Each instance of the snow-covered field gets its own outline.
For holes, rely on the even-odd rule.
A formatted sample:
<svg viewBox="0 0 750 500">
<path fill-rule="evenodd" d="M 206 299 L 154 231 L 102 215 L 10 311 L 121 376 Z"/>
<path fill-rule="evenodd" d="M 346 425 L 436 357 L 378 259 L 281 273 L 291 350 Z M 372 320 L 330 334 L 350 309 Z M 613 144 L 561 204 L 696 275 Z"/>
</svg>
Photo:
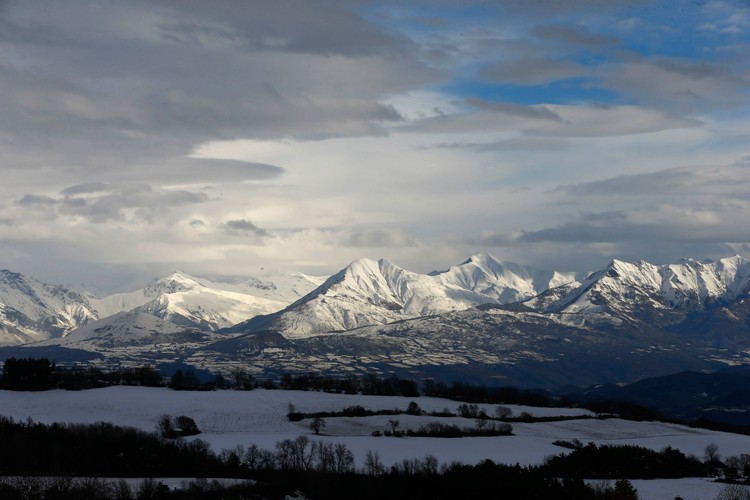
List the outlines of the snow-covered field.
<svg viewBox="0 0 750 500">
<path fill-rule="evenodd" d="M 640 500 L 667 500 L 679 497 L 685 500 L 709 500 L 717 497 L 725 485 L 721 483 L 714 482 L 713 479 L 705 478 L 686 478 L 682 479 L 630 480 L 636 489 Z"/>
<path fill-rule="evenodd" d="M 212 445 L 216 451 L 254 443 L 272 450 L 277 441 L 302 435 L 312 436 L 306 422 L 289 422 L 286 417 L 290 403 L 300 412 L 343 410 L 346 406 L 360 405 L 368 409 L 405 409 L 410 401 L 416 401 L 424 411 L 456 410 L 458 402 L 437 398 L 421 397 L 417 398 L 331 394 L 316 392 L 278 390 L 183 392 L 162 388 L 128 387 L 123 386 L 77 392 L 73 391 L 21 392 L 0 391 L 0 415 L 43 422 L 90 422 L 105 421 L 155 431 L 157 419 L 161 414 L 184 415 L 193 418 L 203 432 L 199 437 Z M 487 458 L 497 462 L 528 464 L 540 463 L 546 456 L 566 451 L 552 444 L 557 439 L 578 439 L 584 443 L 636 444 L 655 449 L 671 446 L 701 457 L 707 444 L 716 443 L 723 457 L 750 452 L 750 437 L 658 422 L 634 422 L 616 419 L 602 420 L 593 419 L 542 423 L 512 423 L 514 436 L 450 439 L 372 437 L 373 430 L 387 430 L 389 417 L 399 419 L 401 429 L 414 428 L 434 420 L 473 428 L 472 419 L 401 415 L 396 417 L 378 416 L 359 418 L 328 418 L 319 439 L 346 443 L 360 462 L 367 450 L 378 450 L 385 464 L 406 458 L 420 458 L 431 452 L 442 462 L 459 461 L 472 464 Z M 507 404 L 516 416 L 525 410 L 535 416 L 573 415 L 590 414 L 587 410 L 560 408 L 536 408 Z M 494 414 L 495 405 L 479 405 L 490 414 Z"/>
<path fill-rule="evenodd" d="M 188 416 L 194 419 L 203 433 L 196 437 L 207 441 L 216 451 L 254 444 L 267 449 L 274 449 L 275 442 L 305 434 L 314 439 L 345 443 L 361 466 L 368 450 L 377 451 L 385 464 L 391 464 L 406 458 L 420 458 L 432 453 L 442 464 L 457 461 L 474 464 L 487 458 L 499 463 L 538 464 L 547 456 L 568 451 L 551 443 L 556 440 L 578 439 L 584 443 L 635 444 L 658 450 L 670 446 L 700 457 L 708 444 L 716 443 L 724 457 L 750 452 L 750 437 L 656 422 L 633 422 L 616 419 L 600 420 L 594 419 L 541 423 L 513 423 L 513 436 L 465 438 L 399 438 L 370 436 L 374 430 L 387 430 L 390 417 L 399 420 L 401 429 L 414 428 L 434 420 L 466 427 L 475 425 L 472 419 L 404 415 L 355 418 L 328 418 L 320 436 L 315 437 L 304 422 L 289 422 L 286 416 L 290 403 L 300 412 L 335 411 L 357 404 L 372 410 L 397 408 L 403 410 L 414 400 L 424 411 L 456 410 L 459 402 L 444 399 L 423 397 L 415 398 L 332 394 L 315 392 L 274 390 L 191 392 L 180 392 L 162 388 L 128 387 L 112 387 L 78 392 L 70 391 L 24 392 L 0 391 L 0 415 L 49 423 L 55 422 L 86 423 L 105 421 L 155 431 L 158 417 L 163 414 Z M 723 486 L 708 479 L 695 479 L 633 481 L 642 499 L 682 498 L 714 498 Z M 535 416 L 590 415 L 587 410 L 559 408 L 539 408 L 505 404 L 516 416 L 525 411 Z M 478 405 L 491 415 L 496 405 Z"/>
</svg>

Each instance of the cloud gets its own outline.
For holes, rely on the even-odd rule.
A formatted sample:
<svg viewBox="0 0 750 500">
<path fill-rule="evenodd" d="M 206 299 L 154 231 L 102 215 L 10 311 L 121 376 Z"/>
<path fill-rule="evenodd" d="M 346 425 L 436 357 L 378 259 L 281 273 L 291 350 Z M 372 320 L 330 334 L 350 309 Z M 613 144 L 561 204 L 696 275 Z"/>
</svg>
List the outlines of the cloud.
<svg viewBox="0 0 750 500">
<path fill-rule="evenodd" d="M 200 2 L 128 2 L 106 9 L 93 8 L 89 0 L 70 0 L 65 6 L 33 0 L 9 4 L 0 14 L 4 34 L 0 46 L 6 55 L 0 70 L 0 138 L 7 168 L 27 169 L 55 165 L 78 175 L 123 172 L 123 167 L 144 166 L 139 173 L 156 176 L 167 163 L 180 159 L 203 141 L 249 137 L 315 139 L 330 137 L 385 134 L 384 124 L 402 119 L 392 107 L 379 103 L 381 96 L 436 81 L 437 72 L 420 63 L 412 42 L 406 37 L 378 27 L 359 14 L 355 5 L 326 2 L 286 1 L 276 4 L 222 0 L 206 5 Z M 274 175 L 256 164 L 252 177 Z M 184 166 L 190 175 L 197 169 Z"/>
<path fill-rule="evenodd" d="M 466 149 L 486 153 L 490 153 L 508 151 L 518 151 L 531 153 L 536 152 L 542 153 L 552 151 L 559 151 L 568 149 L 574 146 L 570 142 L 562 139 L 541 137 L 517 137 L 498 141 L 480 143 L 474 142 L 463 142 L 441 143 L 435 144 L 428 146 L 421 146 L 421 149 Z"/>
<path fill-rule="evenodd" d="M 500 83 L 507 83 L 521 85 L 535 85 L 584 76 L 590 73 L 585 67 L 569 60 L 557 60 L 542 58 L 524 58 L 498 62 L 482 69 L 478 75 L 481 80 Z"/>
<path fill-rule="evenodd" d="M 519 241 L 529 243 L 553 242 L 574 243 L 619 243 L 636 247 L 644 242 L 699 243 L 709 243 L 750 242 L 750 229 L 741 223 L 750 216 L 750 200 L 730 200 L 696 204 L 658 204 L 625 210 L 582 214 L 574 220 L 556 226 L 525 232 L 520 236 Z"/>
<path fill-rule="evenodd" d="M 589 31 L 586 27 L 579 25 L 574 27 L 563 25 L 545 25 L 532 28 L 532 33 L 537 36 L 548 41 L 559 42 L 595 49 L 611 46 L 620 43 L 619 39 L 611 35 L 603 35 Z"/>
<path fill-rule="evenodd" d="M 657 243 L 671 251 L 719 248 L 741 220 L 750 191 L 741 168 L 684 165 L 730 165 L 733 159 L 747 155 L 747 69 L 735 5 L 713 3 L 690 10 L 629 0 L 551 0 L 457 3 L 452 0 L 420 5 L 360 1 L 288 0 L 273 2 L 132 0 L 98 8 L 92 0 L 3 2 L 0 11 L 0 148 L 3 152 L 0 222 L 0 255 L 5 267 L 59 254 L 61 262 L 89 262 L 103 273 L 109 263 L 140 270 L 184 268 L 235 273 L 250 263 L 327 273 L 361 256 L 382 257 L 423 271 L 458 261 L 488 245 L 501 257 L 545 267 L 602 256 L 657 254 Z"/>
<path fill-rule="evenodd" d="M 260 0 L 243 1 L 242 8 L 237 8 L 236 2 L 220 0 L 209 6 L 199 1 L 182 2 L 178 5 L 168 1 L 159 1 L 160 6 L 171 11 L 171 16 L 166 16 L 158 25 L 159 35 L 176 43 L 202 46 L 213 43 L 232 43 L 246 50 L 290 52 L 309 54 L 345 56 L 382 55 L 393 57 L 413 49 L 408 38 L 384 31 L 358 15 L 355 10 L 333 2 L 313 2 L 302 0 L 283 0 L 269 4 Z"/>
<path fill-rule="evenodd" d="M 701 124 L 699 120 L 683 118 L 655 109 L 633 106 L 573 105 L 559 105 L 555 104 L 526 106 L 509 103 L 498 103 L 474 99 L 469 102 L 480 111 L 465 111 L 427 118 L 417 121 L 402 130 L 425 133 L 464 133 L 498 131 L 517 131 L 530 136 L 567 137 L 595 137 L 618 136 L 656 132 L 665 130 L 694 127 Z"/>
<path fill-rule="evenodd" d="M 645 173 L 618 176 L 604 180 L 559 186 L 553 191 L 575 196 L 628 197 L 641 197 L 648 196 L 661 199 L 670 198 L 706 196 L 720 196 L 725 199 L 735 198 L 746 199 L 750 196 L 750 170 L 741 163 L 728 166 L 714 166 L 684 167 Z"/>
<path fill-rule="evenodd" d="M 235 220 L 228 220 L 223 225 L 224 230 L 229 233 L 235 235 L 248 235 L 248 234 L 261 237 L 267 236 L 270 234 L 265 230 L 256 226 L 254 223 L 247 219 L 237 219 Z"/>
<path fill-rule="evenodd" d="M 690 113 L 710 111 L 719 108 L 727 108 L 744 105 L 748 103 L 747 88 L 750 81 L 742 66 L 736 68 L 725 62 L 698 61 L 666 57 L 642 58 L 636 57 L 633 61 L 604 64 L 596 71 L 604 86 L 636 99 L 641 103 L 660 109 L 667 109 L 683 113 Z"/>
<path fill-rule="evenodd" d="M 16 204 L 23 207 L 34 206 L 51 206 L 56 205 L 58 201 L 48 196 L 31 194 L 26 194 L 16 202 Z"/>
<path fill-rule="evenodd" d="M 71 186 L 61 191 L 63 198 L 55 198 L 44 195 L 26 194 L 15 203 L 21 207 L 42 207 L 53 210 L 58 214 L 64 216 L 81 218 L 94 223 L 105 223 L 113 221 L 132 221 L 137 220 L 153 223 L 159 216 L 168 213 L 173 207 L 203 203 L 208 199 L 206 194 L 187 191 L 155 188 L 145 184 L 119 184 L 90 183 Z"/>
<path fill-rule="evenodd" d="M 81 194 L 86 194 L 104 191 L 109 190 L 111 184 L 99 182 L 94 182 L 92 183 L 88 183 L 78 184 L 68 187 L 64 189 L 60 192 L 62 195 L 69 196 Z"/>
<path fill-rule="evenodd" d="M 351 247 L 370 248 L 381 248 L 404 247 L 415 246 L 416 242 L 415 239 L 404 231 L 388 229 L 389 230 L 373 230 L 357 232 L 352 233 L 343 243 L 343 246 Z"/>
<path fill-rule="evenodd" d="M 532 106 L 527 106 L 511 103 L 487 101 L 479 99 L 467 99 L 467 104 L 479 109 L 501 114 L 523 118 L 547 120 L 557 121 L 558 122 L 562 121 L 561 117 L 547 107 L 542 105 Z"/>
</svg>

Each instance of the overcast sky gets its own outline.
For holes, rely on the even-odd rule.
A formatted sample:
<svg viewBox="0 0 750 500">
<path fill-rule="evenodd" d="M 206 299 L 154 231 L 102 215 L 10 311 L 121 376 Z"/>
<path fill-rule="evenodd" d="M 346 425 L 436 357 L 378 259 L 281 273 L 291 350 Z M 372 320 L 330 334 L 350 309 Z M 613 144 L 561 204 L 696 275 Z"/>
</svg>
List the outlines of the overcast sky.
<svg viewBox="0 0 750 500">
<path fill-rule="evenodd" d="M 458 263 L 476 251 L 539 268 L 584 271 L 600 268 L 613 258 L 667 263 L 683 257 L 708 258 L 750 253 L 750 5 L 747 1 L 533 0 L 373 2 L 350 0 L 128 0 L 0 0 L 0 266 L 58 283 L 90 283 L 107 290 L 123 289 L 178 268 L 199 275 L 254 275 L 262 268 L 330 274 L 358 257 L 385 258 L 405 268 L 424 272 Z"/>
</svg>

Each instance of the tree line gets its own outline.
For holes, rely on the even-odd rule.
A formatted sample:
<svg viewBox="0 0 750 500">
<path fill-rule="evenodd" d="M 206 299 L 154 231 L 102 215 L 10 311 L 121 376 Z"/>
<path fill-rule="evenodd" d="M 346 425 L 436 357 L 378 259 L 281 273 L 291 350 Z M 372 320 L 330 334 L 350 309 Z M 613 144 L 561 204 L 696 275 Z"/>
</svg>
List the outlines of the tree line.
<svg viewBox="0 0 750 500">
<path fill-rule="evenodd" d="M 707 447 L 703 461 L 671 448 L 656 451 L 634 445 L 616 446 L 563 442 L 573 451 L 548 458 L 540 465 L 522 467 L 497 464 L 487 460 L 475 465 L 441 463 L 432 455 L 384 464 L 377 451 L 368 451 L 361 466 L 357 467 L 352 453 L 345 444 L 317 441 L 305 436 L 278 441 L 273 449 L 263 449 L 254 444 L 216 454 L 202 440 L 164 439 L 159 434 L 105 423 L 89 424 L 45 424 L 0 417 L 0 441 L 4 444 L 0 458 L 0 498 L 29 498 L 28 491 L 37 491 L 33 498 L 280 498 L 299 490 L 311 498 L 351 498 L 353 491 L 361 498 L 436 498 L 479 497 L 490 488 L 502 484 L 503 498 L 636 498 L 635 491 L 624 478 L 671 478 L 704 476 L 717 474 L 726 480 L 747 484 L 750 480 L 750 454 L 723 459 L 715 445 Z M 122 482 L 107 483 L 91 477 L 208 477 L 250 479 L 254 481 L 225 486 L 203 480 L 177 491 L 171 491 L 152 481 L 137 488 L 124 487 Z M 614 487 L 592 488 L 584 483 L 583 478 L 617 480 Z M 28 476 L 45 476 L 36 481 Z"/>
</svg>

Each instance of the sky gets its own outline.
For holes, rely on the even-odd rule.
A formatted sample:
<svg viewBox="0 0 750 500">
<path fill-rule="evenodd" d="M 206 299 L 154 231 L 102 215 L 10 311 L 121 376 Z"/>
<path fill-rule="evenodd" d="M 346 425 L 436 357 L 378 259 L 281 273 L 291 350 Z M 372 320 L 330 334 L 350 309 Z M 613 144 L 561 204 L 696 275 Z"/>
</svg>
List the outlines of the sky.
<svg viewBox="0 0 750 500">
<path fill-rule="evenodd" d="M 447 268 L 478 252 L 538 268 L 584 272 L 598 269 L 615 259 L 669 263 L 684 257 L 711 259 L 750 251 L 750 1 L 551 0 L 435 1 L 283 0 L 130 0 L 122 3 L 97 0 L 0 0 L 0 266 L 54 283 L 85 284 L 119 292 L 176 269 L 202 276 L 252 275 L 273 270 L 329 275 L 360 257 L 383 258 L 418 273 Z"/>
</svg>

